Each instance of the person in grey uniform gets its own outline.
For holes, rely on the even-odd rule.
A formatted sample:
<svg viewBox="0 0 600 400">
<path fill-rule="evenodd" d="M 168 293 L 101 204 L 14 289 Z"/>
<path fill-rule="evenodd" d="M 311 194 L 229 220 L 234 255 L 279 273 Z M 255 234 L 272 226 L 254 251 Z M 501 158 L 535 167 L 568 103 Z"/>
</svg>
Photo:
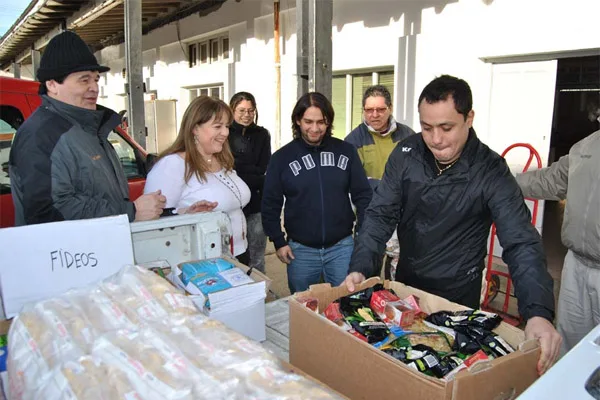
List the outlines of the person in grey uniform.
<svg viewBox="0 0 600 400">
<path fill-rule="evenodd" d="M 525 172 L 516 176 L 517 181 L 525 197 L 548 200 L 567 200 L 561 234 L 562 242 L 568 249 L 563 266 L 557 311 L 557 329 L 562 337 L 561 355 L 565 354 L 596 326 L 600 324 L 600 174 L 600 129 L 573 145 L 568 154 L 546 168 Z M 600 115 L 599 110 L 592 118 Z"/>
<path fill-rule="evenodd" d="M 40 85 L 41 105 L 21 126 L 16 133 L 9 157 L 9 169 L 15 213 L 16 226 L 49 222 L 93 218 L 123 214 L 127 214 L 130 221 L 154 219 L 160 217 L 166 199 L 158 192 L 143 195 L 134 201 L 129 200 L 128 182 L 115 150 L 107 139 L 110 132 L 122 122 L 116 111 L 97 105 L 99 73 L 109 71 L 108 67 L 98 65 L 96 58 L 82 39 L 74 32 L 66 31 L 52 38 L 44 52 L 37 75 Z"/>
</svg>

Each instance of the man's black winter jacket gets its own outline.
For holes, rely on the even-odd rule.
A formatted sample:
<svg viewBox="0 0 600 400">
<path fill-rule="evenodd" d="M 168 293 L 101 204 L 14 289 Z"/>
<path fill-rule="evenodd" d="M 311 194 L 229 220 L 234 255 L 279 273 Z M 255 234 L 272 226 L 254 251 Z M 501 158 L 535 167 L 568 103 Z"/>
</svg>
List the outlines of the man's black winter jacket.
<svg viewBox="0 0 600 400">
<path fill-rule="evenodd" d="M 478 301 L 488 235 L 492 221 L 496 224 L 498 237 L 503 248 L 503 259 L 509 267 L 518 300 L 520 314 L 526 319 L 536 315 L 553 320 L 554 309 L 553 282 L 546 269 L 546 262 L 540 236 L 530 221 L 531 217 L 520 190 L 504 159 L 478 140 L 472 129 L 469 138 L 458 162 L 439 176 L 434 169 L 433 156 L 425 144 L 421 134 L 408 137 L 390 155 L 382 181 L 375 190 L 356 244 L 350 267 L 351 272 L 361 272 L 367 277 L 375 274 L 373 260 L 384 252 L 386 242 L 396 227 L 400 244 L 400 257 L 396 275 L 396 280 L 454 301 L 459 301 L 468 293 Z"/>
</svg>

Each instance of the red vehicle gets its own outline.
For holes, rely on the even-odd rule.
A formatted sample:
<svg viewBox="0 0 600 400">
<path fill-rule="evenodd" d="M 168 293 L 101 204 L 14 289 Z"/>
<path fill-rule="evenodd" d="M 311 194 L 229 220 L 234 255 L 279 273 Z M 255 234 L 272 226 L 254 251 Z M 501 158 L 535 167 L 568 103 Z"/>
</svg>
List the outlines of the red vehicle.
<svg viewBox="0 0 600 400">
<path fill-rule="evenodd" d="M 33 112 L 42 103 L 38 93 L 39 82 L 29 81 L 4 77 L 0 77 L 0 163 L 1 167 L 0 174 L 0 228 L 14 226 L 14 208 L 11 193 L 10 178 L 8 172 L 8 160 L 13 137 L 18 128 Z M 144 149 L 140 146 L 125 132 L 118 126 L 109 136 L 109 140 L 115 149 L 120 159 L 121 164 L 129 182 L 130 199 L 135 200 L 143 193 L 147 168 L 146 163 L 147 155 Z"/>
</svg>

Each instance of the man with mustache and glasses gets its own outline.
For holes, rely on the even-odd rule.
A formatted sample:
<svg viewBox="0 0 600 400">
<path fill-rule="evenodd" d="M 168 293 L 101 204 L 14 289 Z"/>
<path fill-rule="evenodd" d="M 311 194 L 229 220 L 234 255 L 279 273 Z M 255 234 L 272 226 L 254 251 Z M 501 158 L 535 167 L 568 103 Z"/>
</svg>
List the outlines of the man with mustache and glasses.
<svg viewBox="0 0 600 400">
<path fill-rule="evenodd" d="M 387 88 L 381 85 L 375 85 L 367 88 L 362 99 L 364 121 L 344 139 L 356 147 L 364 169 L 372 185 L 376 184 L 382 177 L 387 159 L 398 142 L 415 133 L 411 128 L 396 121 L 391 113 L 392 102 L 391 95 Z"/>
<path fill-rule="evenodd" d="M 546 371 L 558 357 L 561 339 L 553 326 L 554 308 L 553 281 L 546 269 L 546 261 L 540 235 L 531 223 L 531 217 L 520 189 L 504 159 L 480 141 L 472 127 L 474 116 L 470 86 L 463 80 L 444 74 L 430 82 L 420 95 L 418 106 L 422 132 L 406 139 L 396 147 L 390 156 L 382 179 L 375 189 L 356 243 L 345 284 L 352 292 L 356 284 L 378 272 L 375 267 L 393 230 L 397 230 L 401 250 L 395 280 L 475 309 L 479 307 L 487 240 L 492 221 L 496 224 L 498 237 L 503 248 L 503 259 L 507 264 L 514 282 L 520 314 L 526 322 L 525 334 L 527 339 L 539 339 L 542 352 L 537 368 L 540 374 Z"/>
</svg>

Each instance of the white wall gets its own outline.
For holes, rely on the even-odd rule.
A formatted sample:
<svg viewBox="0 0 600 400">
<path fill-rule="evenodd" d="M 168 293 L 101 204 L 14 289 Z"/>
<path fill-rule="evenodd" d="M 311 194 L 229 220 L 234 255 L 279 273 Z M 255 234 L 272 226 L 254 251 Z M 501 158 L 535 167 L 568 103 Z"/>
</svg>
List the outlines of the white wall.
<svg viewBox="0 0 600 400">
<path fill-rule="evenodd" d="M 251 0 L 239 2 L 228 1 L 218 10 L 207 17 L 191 16 L 158 29 L 143 37 L 143 74 L 148 90 L 156 90 L 158 99 L 177 99 L 177 124 L 179 125 L 184 112 L 189 103 L 189 94 L 187 88 L 223 83 L 226 103 L 236 91 L 249 91 L 256 96 L 259 113 L 259 123 L 273 133 L 275 126 L 275 113 L 274 104 L 275 92 L 273 1 Z M 295 67 L 296 63 L 295 9 L 287 10 L 285 1 L 281 6 L 280 16 L 282 93 L 282 117 L 289 116 L 296 99 Z M 224 32 L 228 33 L 231 52 L 229 60 L 189 68 L 187 56 L 188 45 Z M 100 56 L 103 62 L 112 68 L 108 74 L 105 104 L 116 109 L 122 109 L 124 81 L 120 74 L 125 65 L 123 44 L 102 50 Z M 283 123 L 282 140 L 286 144 L 292 137 L 287 124 Z"/>
<path fill-rule="evenodd" d="M 333 41 L 333 72 L 361 71 L 381 67 L 394 68 L 396 78 L 394 115 L 419 131 L 416 103 L 421 90 L 434 77 L 443 73 L 459 76 L 469 82 L 474 93 L 475 127 L 481 139 L 488 142 L 492 72 L 492 64 L 482 60 L 491 57 L 507 57 L 547 53 L 600 48 L 600 35 L 597 31 L 600 0 L 432 0 L 406 1 L 383 0 L 334 0 Z M 226 98 L 240 90 L 250 91 L 256 96 L 259 110 L 259 123 L 273 132 L 275 125 L 275 89 L 272 0 L 227 1 L 220 9 L 206 17 L 194 15 L 156 30 L 143 37 L 144 61 L 144 75 L 150 90 L 157 90 L 158 99 L 176 99 L 179 120 L 188 104 L 187 87 L 224 82 Z M 294 1 L 283 1 L 280 19 L 282 37 L 281 41 L 282 109 L 281 119 L 282 145 L 291 139 L 289 116 L 296 100 L 296 17 Z M 185 52 L 190 41 L 228 31 L 232 53 L 231 61 L 189 68 Z M 98 56 L 112 68 L 106 78 L 105 103 L 118 110 L 124 107 L 122 70 L 124 66 L 123 45 L 104 49 Z"/>
</svg>

